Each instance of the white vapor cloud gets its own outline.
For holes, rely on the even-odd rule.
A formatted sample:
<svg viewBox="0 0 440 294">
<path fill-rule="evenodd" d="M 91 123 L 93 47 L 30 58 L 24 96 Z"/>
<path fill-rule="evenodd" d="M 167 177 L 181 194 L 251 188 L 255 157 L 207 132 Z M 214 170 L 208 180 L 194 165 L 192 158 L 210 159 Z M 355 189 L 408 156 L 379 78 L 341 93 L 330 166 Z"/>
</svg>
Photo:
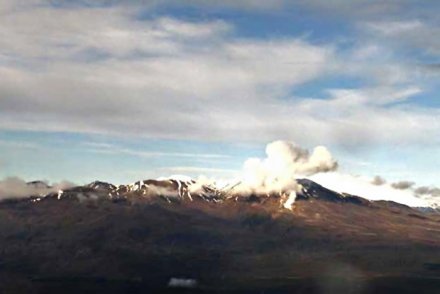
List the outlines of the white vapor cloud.
<svg viewBox="0 0 440 294">
<path fill-rule="evenodd" d="M 248 159 L 244 164 L 242 174 L 239 180 L 240 184 L 234 188 L 234 192 L 249 194 L 279 194 L 286 197 L 284 207 L 290 209 L 295 200 L 299 187 L 296 179 L 301 176 L 310 175 L 320 172 L 326 172 L 336 170 L 338 165 L 336 161 L 325 147 L 321 146 L 316 147 L 311 154 L 308 150 L 302 148 L 291 142 L 278 140 L 271 143 L 266 146 L 266 153 L 267 157 L 263 159 L 255 158 Z"/>
<path fill-rule="evenodd" d="M 65 181 L 63 181 L 58 183 L 54 183 L 50 186 L 46 184 L 41 182 L 33 183 L 28 183 L 22 179 L 17 177 L 9 177 L 0 181 L 0 200 L 7 199 L 19 198 L 23 198 L 31 196 L 43 196 L 49 193 L 54 192 L 72 187 L 75 184 Z"/>
<path fill-rule="evenodd" d="M 242 171 L 233 178 L 229 177 L 209 177 L 202 175 L 198 177 L 194 184 L 190 186 L 190 193 L 203 193 L 204 186 L 213 187 L 219 189 L 223 189 L 232 195 L 240 194 L 241 195 L 277 195 L 281 196 L 281 202 L 285 208 L 290 210 L 296 198 L 296 194 L 300 188 L 296 180 L 299 177 L 310 175 L 321 172 L 329 172 L 337 169 L 338 164 L 329 151 L 323 146 L 318 146 L 311 152 L 298 146 L 292 142 L 279 140 L 267 144 L 266 149 L 266 158 L 262 159 L 258 158 L 250 158 L 244 162 Z M 215 170 L 215 172 L 221 172 L 225 176 L 224 170 Z M 209 169 L 200 169 L 200 171 L 212 171 Z M 189 170 L 184 167 L 183 171 Z M 227 172 L 234 173 L 232 170 Z"/>
<path fill-rule="evenodd" d="M 325 187 L 340 193 L 346 193 L 359 196 L 371 200 L 386 200 L 404 204 L 415 207 L 422 207 L 435 206 L 438 201 L 435 197 L 439 193 L 435 187 L 424 187 L 414 188 L 414 182 L 404 181 L 389 184 L 384 178 L 377 176 L 372 179 L 365 177 L 347 174 L 338 171 L 338 162 L 324 146 L 318 146 L 311 152 L 298 146 L 292 142 L 279 140 L 266 145 L 266 158 L 262 159 L 256 158 L 251 158 L 244 162 L 242 173 L 235 179 L 226 179 L 211 178 L 204 176 L 199 177 L 190 192 L 195 193 L 200 192 L 205 185 L 217 187 L 233 187 L 233 193 L 248 195 L 254 194 L 261 195 L 270 195 L 276 194 L 281 195 L 284 207 L 290 209 L 295 200 L 297 193 L 301 188 L 296 181 L 300 178 L 308 178 Z"/>
<path fill-rule="evenodd" d="M 290 209 L 294 203 L 297 194 L 302 189 L 296 180 L 300 178 L 308 178 L 325 187 L 340 193 L 346 193 L 359 196 L 371 200 L 384 200 L 393 201 L 415 207 L 435 207 L 439 206 L 440 188 L 424 186 L 418 187 L 412 181 L 387 182 L 385 178 L 378 176 L 370 178 L 343 173 L 338 171 L 338 162 L 326 147 L 322 146 L 315 147 L 311 152 L 289 141 L 277 140 L 266 145 L 266 158 L 250 158 L 244 162 L 241 172 L 230 169 L 203 167 L 186 166 L 164 167 L 161 172 L 176 173 L 195 173 L 202 174 L 190 186 L 188 192 L 192 194 L 203 193 L 206 186 L 227 191 L 231 189 L 232 194 L 269 196 L 275 194 L 281 196 L 280 202 L 285 208 Z M 49 185 L 43 182 L 28 183 L 22 179 L 15 177 L 9 177 L 0 181 L 0 200 L 33 196 L 41 196 L 74 186 L 74 184 L 66 181 Z M 178 191 L 164 187 L 157 187 L 157 189 L 149 191 L 154 195 L 158 194 L 171 198 L 179 198 Z M 191 177 L 174 175 L 166 178 L 161 178 L 157 180 L 178 179 L 187 182 L 192 182 Z M 206 177 L 203 173 L 217 174 L 217 177 Z M 102 144 L 101 146 L 107 147 L 112 145 Z"/>
<path fill-rule="evenodd" d="M 340 193 L 346 193 L 359 196 L 371 200 L 386 200 L 400 203 L 415 207 L 435 206 L 438 201 L 435 197 L 439 193 L 435 187 L 425 187 L 413 188 L 415 184 L 409 181 L 402 181 L 388 184 L 384 178 L 377 176 L 372 179 L 338 172 L 338 162 L 324 146 L 315 147 L 312 153 L 291 142 L 278 140 L 266 145 L 266 158 L 262 159 L 256 158 L 250 158 L 244 163 L 242 173 L 238 179 L 240 184 L 234 188 L 234 192 L 248 194 L 279 194 L 285 196 L 284 206 L 290 209 L 296 198 L 296 194 L 300 189 L 296 179 L 306 177 L 325 187 Z M 201 183 L 215 185 L 216 180 L 203 177 Z"/>
<path fill-rule="evenodd" d="M 292 143 L 284 141 L 275 141 L 267 145 L 266 150 L 267 157 L 263 160 L 256 158 L 248 159 L 244 164 L 244 174 L 243 181 L 244 185 L 256 190 L 257 192 L 267 194 L 282 191 L 289 187 L 292 182 L 295 182 L 295 178 L 299 176 L 309 175 L 321 172 L 334 171 L 337 167 L 337 163 L 333 158 L 329 151 L 323 146 L 316 147 L 310 155 L 307 150 L 297 146 Z"/>
</svg>

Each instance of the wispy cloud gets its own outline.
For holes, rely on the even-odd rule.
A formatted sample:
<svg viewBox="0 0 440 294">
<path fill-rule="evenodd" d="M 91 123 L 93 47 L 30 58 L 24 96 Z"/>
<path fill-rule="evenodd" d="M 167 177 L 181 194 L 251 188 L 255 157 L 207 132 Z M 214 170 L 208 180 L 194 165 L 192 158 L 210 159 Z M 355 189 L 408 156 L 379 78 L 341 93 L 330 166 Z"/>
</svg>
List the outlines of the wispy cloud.
<svg viewBox="0 0 440 294">
<path fill-rule="evenodd" d="M 439 39 L 440 35 L 440 28 L 438 27 L 438 23 L 431 23 L 425 19 L 412 19 L 414 20 L 390 21 L 374 21 L 365 23 L 364 27 L 378 37 L 395 46 L 394 48 L 399 49 L 399 47 L 409 47 L 418 49 L 430 54 L 436 55 L 440 55 L 440 43 Z"/>
<path fill-rule="evenodd" d="M 240 171 L 232 169 L 211 168 L 207 167 L 189 166 L 174 166 L 170 167 L 165 167 L 160 170 L 174 172 L 186 174 L 200 173 L 201 174 L 218 174 L 218 173 L 231 175 L 236 174 Z"/>
<path fill-rule="evenodd" d="M 6 140 L 0 139 L 0 146 L 11 148 L 16 148 L 35 149 L 39 149 L 42 147 L 36 143 L 22 141 L 10 140 Z"/>
<path fill-rule="evenodd" d="M 146 158 L 157 157 L 175 157 L 190 158 L 213 159 L 226 159 L 232 157 L 229 155 L 221 154 L 199 153 L 190 153 L 172 152 L 150 151 L 145 151 L 127 148 L 118 146 L 113 144 L 103 143 L 88 142 L 83 144 L 84 146 L 91 147 L 85 150 L 93 153 L 110 154 L 122 154 L 140 157 Z"/>
</svg>

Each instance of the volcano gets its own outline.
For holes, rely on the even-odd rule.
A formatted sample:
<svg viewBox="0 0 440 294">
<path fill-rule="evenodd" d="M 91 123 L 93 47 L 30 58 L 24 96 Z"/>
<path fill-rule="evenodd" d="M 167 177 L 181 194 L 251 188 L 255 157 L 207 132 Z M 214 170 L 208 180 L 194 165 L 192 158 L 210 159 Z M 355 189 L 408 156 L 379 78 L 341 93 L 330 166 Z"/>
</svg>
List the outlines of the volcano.
<svg viewBox="0 0 440 294">
<path fill-rule="evenodd" d="M 440 215 L 434 210 L 423 210 L 388 201 L 370 201 L 358 196 L 334 192 L 308 179 L 299 179 L 294 201 L 284 192 L 264 194 L 254 193 L 243 194 L 236 189 L 238 182 L 219 188 L 214 185 L 202 185 L 191 179 L 165 178 L 155 180 L 146 180 L 119 186 L 99 181 L 43 195 L 30 195 L 26 198 L 3 200 L 0 204 L 0 289 L 5 293 L 272 293 L 440 293 Z"/>
</svg>

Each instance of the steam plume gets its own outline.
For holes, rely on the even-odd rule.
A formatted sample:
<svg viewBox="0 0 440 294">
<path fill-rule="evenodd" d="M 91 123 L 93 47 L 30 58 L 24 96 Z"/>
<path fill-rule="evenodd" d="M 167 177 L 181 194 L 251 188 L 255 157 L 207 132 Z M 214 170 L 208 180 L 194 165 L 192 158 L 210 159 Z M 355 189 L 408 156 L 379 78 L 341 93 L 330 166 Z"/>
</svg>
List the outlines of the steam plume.
<svg viewBox="0 0 440 294">
<path fill-rule="evenodd" d="M 308 176 L 320 172 L 325 172 L 337 170 L 338 163 L 324 146 L 319 146 L 314 149 L 312 153 L 288 141 L 275 141 L 267 145 L 266 150 L 267 157 L 263 159 L 255 158 L 248 159 L 244 164 L 241 183 L 235 190 L 245 193 L 266 194 L 279 193 L 284 195 L 288 198 L 284 205 L 286 208 L 290 208 L 294 201 L 299 187 L 297 183 L 296 178 L 300 176 Z"/>
</svg>

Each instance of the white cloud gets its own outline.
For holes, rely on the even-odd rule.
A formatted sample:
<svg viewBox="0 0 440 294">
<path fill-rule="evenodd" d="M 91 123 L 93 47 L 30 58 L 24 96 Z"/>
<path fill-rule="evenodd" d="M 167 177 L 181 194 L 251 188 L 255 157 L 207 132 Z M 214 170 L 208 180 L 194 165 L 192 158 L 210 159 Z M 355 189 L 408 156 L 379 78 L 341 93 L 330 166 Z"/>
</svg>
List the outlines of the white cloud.
<svg viewBox="0 0 440 294">
<path fill-rule="evenodd" d="M 405 101 L 409 99 L 413 96 L 418 94 L 422 92 L 420 88 L 413 86 L 408 88 L 398 89 L 387 87 L 374 88 L 360 89 L 332 89 L 328 90 L 329 94 L 333 97 L 333 101 L 334 103 L 344 107 L 347 106 L 355 106 L 378 105 L 385 105 L 393 103 L 401 102 Z"/>
<path fill-rule="evenodd" d="M 376 88 L 363 90 L 341 90 L 331 91 L 332 99 L 324 100 L 304 100 L 297 105 L 296 111 L 308 119 L 319 119 L 320 124 L 315 126 L 314 135 L 328 142 L 333 142 L 348 146 L 368 147 L 379 144 L 391 144 L 398 145 L 402 144 L 427 145 L 433 145 L 438 144 L 437 136 L 440 130 L 440 123 L 436 118 L 440 113 L 437 109 L 428 110 L 409 104 L 392 104 L 398 102 L 404 102 L 420 91 L 416 88 L 405 88 L 398 90 L 387 88 Z"/>
<path fill-rule="evenodd" d="M 2 34 L 0 52 L 7 59 L 0 67 L 0 91 L 3 98 L 0 102 L 2 128 L 19 129 L 126 134 L 155 137 L 213 139 L 236 138 L 262 124 L 260 114 L 276 112 L 283 107 L 277 99 L 290 87 L 310 80 L 322 74 L 332 53 L 332 48 L 313 45 L 304 40 L 296 39 L 269 40 L 265 41 L 232 37 L 226 33 L 233 28 L 222 21 L 202 22 L 189 22 L 168 18 L 144 21 L 134 20 L 132 8 L 56 9 L 45 6 L 9 14 L 0 20 Z M 107 58 L 100 59 L 101 54 Z"/>
<path fill-rule="evenodd" d="M 34 6 L 17 6 L 0 18 L 0 125 L 5 129 L 81 132 L 161 138 L 233 141 L 252 141 L 265 142 L 280 138 L 292 139 L 307 145 L 330 143 L 348 146 L 367 146 L 371 144 L 432 144 L 440 137 L 438 110 L 410 106 L 411 98 L 425 90 L 420 85 L 408 83 L 412 77 L 409 70 L 389 61 L 378 64 L 370 61 L 378 58 L 384 52 L 380 46 L 373 46 L 347 56 L 337 51 L 333 45 L 316 45 L 303 38 L 254 39 L 236 37 L 234 25 L 220 20 L 191 22 L 168 17 L 144 20 L 136 19 L 137 6 L 55 8 L 46 5 Z M 291 91 L 297 86 L 323 76 L 343 74 L 374 77 L 376 82 L 364 89 L 334 89 L 321 99 L 309 99 L 292 96 Z"/>
<path fill-rule="evenodd" d="M 403 20 L 369 21 L 363 24 L 363 27 L 372 34 L 377 37 L 398 49 L 403 50 L 410 48 L 415 48 L 420 49 L 437 57 L 440 53 L 440 30 L 437 23 L 430 23 L 431 19 L 427 18 L 422 20 L 418 19 L 408 20 Z"/>
<path fill-rule="evenodd" d="M 374 22 L 368 23 L 366 24 L 369 29 L 379 32 L 382 34 L 390 36 L 398 34 L 407 33 L 414 30 L 420 29 L 423 25 L 420 21 L 416 20 L 412 20 L 414 21 L 394 21 Z"/>
<path fill-rule="evenodd" d="M 26 183 L 23 179 L 15 177 L 9 177 L 4 179 L 0 180 L 0 200 L 7 199 L 28 197 L 31 196 L 44 196 L 49 193 L 69 188 L 75 185 L 70 182 L 64 181 L 59 183 L 55 183 L 49 186 L 44 183 Z"/>
</svg>

